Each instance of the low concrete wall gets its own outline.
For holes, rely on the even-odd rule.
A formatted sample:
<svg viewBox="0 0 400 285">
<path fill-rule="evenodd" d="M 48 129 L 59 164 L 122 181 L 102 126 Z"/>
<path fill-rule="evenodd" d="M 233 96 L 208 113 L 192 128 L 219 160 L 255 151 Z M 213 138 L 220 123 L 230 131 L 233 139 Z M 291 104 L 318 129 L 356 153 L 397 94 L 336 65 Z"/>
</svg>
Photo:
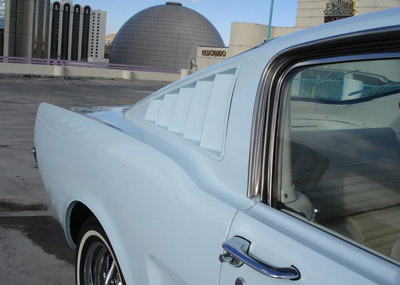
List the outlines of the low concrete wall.
<svg viewBox="0 0 400 285">
<path fill-rule="evenodd" d="M 181 73 L 171 73 L 157 72 L 139 71 L 119 70 L 83 67 L 67 66 L 56 66 L 32 64 L 10 63 L 4 63 L 0 63 L 0 73 L 5 74 L 13 74 L 34 75 L 45 76 L 68 77 L 85 77 L 110 78 L 124 79 L 153 80 L 171 82 L 175 81 L 187 75 L 187 72 L 183 69 Z"/>
<path fill-rule="evenodd" d="M 0 63 L 0 73 L 5 74 L 28 74 L 37 75 L 58 76 L 63 76 L 62 71 L 60 66 L 35 65 L 25 64 L 4 63 Z"/>
</svg>

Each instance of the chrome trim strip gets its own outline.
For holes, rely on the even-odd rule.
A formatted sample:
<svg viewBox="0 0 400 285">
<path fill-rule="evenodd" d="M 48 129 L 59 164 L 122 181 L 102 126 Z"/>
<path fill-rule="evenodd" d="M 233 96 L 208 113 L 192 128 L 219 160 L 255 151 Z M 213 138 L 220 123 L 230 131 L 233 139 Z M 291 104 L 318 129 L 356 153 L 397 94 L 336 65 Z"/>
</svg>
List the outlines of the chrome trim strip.
<svg viewBox="0 0 400 285">
<path fill-rule="evenodd" d="M 37 151 L 35 146 L 33 147 L 32 148 L 32 152 L 36 165 L 37 168 L 38 166 L 37 155 Z"/>
<path fill-rule="evenodd" d="M 250 144 L 249 165 L 247 195 L 248 198 L 257 198 L 271 206 L 273 197 L 272 196 L 273 164 L 275 145 L 270 143 L 267 147 L 266 142 L 274 142 L 276 135 L 276 109 L 280 99 L 278 90 L 282 85 L 282 77 L 278 72 L 283 71 L 293 63 L 292 68 L 299 68 L 301 63 L 309 65 L 323 63 L 317 59 L 311 60 L 307 58 L 312 58 L 319 57 L 327 63 L 341 58 L 346 61 L 357 56 L 361 60 L 378 53 L 360 54 L 362 47 L 357 50 L 359 54 L 345 56 L 329 56 L 330 53 L 337 54 L 345 53 L 350 54 L 352 52 L 340 45 L 345 41 L 357 42 L 358 38 L 363 38 L 370 39 L 375 36 L 382 37 L 383 33 L 396 33 L 400 30 L 400 26 L 386 27 L 340 35 L 301 44 L 297 46 L 291 47 L 275 55 L 267 64 L 262 74 L 258 88 L 254 108 Z M 309 53 L 303 56 L 301 51 L 315 46 L 326 48 L 319 54 Z M 364 48 L 378 50 L 375 43 L 372 40 L 372 47 L 368 46 Z M 267 186 L 268 196 L 265 202 L 264 194 L 265 190 L 263 186 Z M 387 47 L 381 48 L 382 52 L 380 55 L 384 54 Z M 278 74 L 280 77 L 278 83 L 275 78 Z M 386 55 L 394 54 L 386 50 Z M 265 161 L 267 154 L 270 154 L 267 161 Z M 271 104 L 274 108 L 271 113 Z M 331 47 L 332 51 L 325 47 Z"/>
<path fill-rule="evenodd" d="M 384 52 L 380 53 L 372 53 L 356 55 L 344 56 L 340 56 L 321 59 L 316 59 L 303 61 L 298 63 L 294 65 L 286 71 L 281 77 L 285 77 L 295 69 L 302 67 L 315 65 L 328 64 L 340 63 L 351 62 L 377 60 L 391 59 L 395 59 L 399 57 L 400 52 Z"/>
<path fill-rule="evenodd" d="M 258 127 L 265 125 L 266 113 L 267 112 L 263 110 L 268 110 L 266 102 L 266 96 L 260 96 L 266 88 L 266 80 L 261 80 L 258 87 L 257 92 L 256 100 L 255 100 L 253 116 L 252 121 L 252 125 L 250 143 L 250 149 L 248 173 L 248 185 L 247 194 L 248 198 L 253 198 L 259 196 L 261 192 L 260 186 L 262 185 L 261 180 L 262 180 L 261 169 L 260 157 L 262 157 L 263 150 L 262 152 L 264 128 Z M 264 70 L 261 78 L 267 78 L 268 74 L 268 65 Z"/>
<path fill-rule="evenodd" d="M 264 96 L 264 94 L 270 94 L 271 89 L 271 84 L 276 76 L 276 71 L 280 66 L 285 65 L 285 61 L 283 62 L 279 59 L 281 55 L 287 53 L 284 51 L 271 59 L 264 70 L 258 87 L 256 99 L 254 104 L 254 108 L 250 144 L 249 170 L 248 177 L 248 188 L 247 194 L 248 198 L 263 197 L 263 190 L 265 183 L 265 170 L 266 146 L 265 141 L 268 141 L 269 132 L 265 128 L 269 123 L 269 118 L 271 114 L 271 96 Z M 268 199 L 268 203 L 270 203 L 271 199 Z"/>
</svg>

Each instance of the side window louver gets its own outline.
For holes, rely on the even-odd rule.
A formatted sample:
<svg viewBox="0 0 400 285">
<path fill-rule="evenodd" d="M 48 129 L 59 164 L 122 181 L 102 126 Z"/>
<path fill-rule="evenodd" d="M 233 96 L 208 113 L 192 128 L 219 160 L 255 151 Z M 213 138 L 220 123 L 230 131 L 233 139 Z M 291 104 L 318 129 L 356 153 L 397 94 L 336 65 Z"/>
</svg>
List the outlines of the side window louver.
<svg viewBox="0 0 400 285">
<path fill-rule="evenodd" d="M 226 132 L 227 120 L 233 89 L 235 82 L 238 69 L 234 68 L 214 75 L 161 95 L 153 99 L 148 106 L 144 120 L 166 130 L 171 133 L 202 148 L 217 154 L 221 153 L 223 149 L 224 137 Z"/>
</svg>

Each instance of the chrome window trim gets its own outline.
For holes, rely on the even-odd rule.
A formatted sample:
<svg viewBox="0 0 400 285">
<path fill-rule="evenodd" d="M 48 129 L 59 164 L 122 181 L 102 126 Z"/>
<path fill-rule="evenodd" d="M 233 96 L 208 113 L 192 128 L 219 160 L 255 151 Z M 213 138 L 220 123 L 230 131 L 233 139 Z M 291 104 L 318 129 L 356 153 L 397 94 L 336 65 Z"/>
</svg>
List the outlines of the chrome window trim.
<svg viewBox="0 0 400 285">
<path fill-rule="evenodd" d="M 395 59 L 399 57 L 400 52 L 384 52 L 382 53 L 372 53 L 356 55 L 344 56 L 340 56 L 321 59 L 315 59 L 299 62 L 294 65 L 288 69 L 283 73 L 281 77 L 285 77 L 295 69 L 302 67 L 307 67 L 315 65 L 329 64 L 342 63 L 362 61 L 376 60 L 383 59 Z"/>
<path fill-rule="evenodd" d="M 273 206 L 273 176 L 274 166 L 277 124 L 280 102 L 282 98 L 281 89 L 285 78 L 294 68 L 325 63 L 334 63 L 340 60 L 345 61 L 350 61 L 382 58 L 383 54 L 387 55 L 387 58 L 397 57 L 400 53 L 396 52 L 390 52 L 391 47 L 386 47 L 378 49 L 377 44 L 373 40 L 374 37 L 381 38 L 383 34 L 384 40 L 386 34 L 395 34 L 400 30 L 400 26 L 392 26 L 365 31 L 361 31 L 332 37 L 302 44 L 287 49 L 274 56 L 267 64 L 262 74 L 257 91 L 253 114 L 250 144 L 247 196 L 249 199 L 256 198 L 270 206 Z M 296 57 L 297 51 L 311 48 L 316 51 L 318 46 L 328 46 L 333 45 L 332 50 L 327 48 L 325 53 L 305 55 L 306 58 Z M 364 47 L 368 52 L 359 47 L 359 43 L 349 50 L 337 43 L 348 41 L 357 43 L 359 38 L 367 39 L 371 42 L 370 46 Z M 383 50 L 377 54 L 377 51 Z M 267 196 L 264 194 L 267 190 Z"/>
<path fill-rule="evenodd" d="M 266 80 L 269 70 L 268 65 L 264 70 L 257 91 L 252 121 L 252 127 L 251 132 L 248 175 L 248 185 L 247 194 L 248 198 L 260 197 L 261 193 L 262 165 L 261 159 L 264 155 L 263 156 L 262 146 L 264 143 L 264 130 L 261 126 L 265 125 L 265 121 L 266 115 L 269 109 L 269 105 L 267 108 L 266 97 L 268 96 L 262 96 L 262 95 L 267 87 L 266 84 Z"/>
</svg>

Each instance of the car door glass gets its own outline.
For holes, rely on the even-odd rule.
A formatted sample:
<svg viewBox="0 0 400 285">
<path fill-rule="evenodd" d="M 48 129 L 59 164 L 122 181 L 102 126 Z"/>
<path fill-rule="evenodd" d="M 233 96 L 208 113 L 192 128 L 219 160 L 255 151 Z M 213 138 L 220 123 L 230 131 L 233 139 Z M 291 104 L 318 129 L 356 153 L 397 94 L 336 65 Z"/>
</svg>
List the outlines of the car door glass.
<svg viewBox="0 0 400 285">
<path fill-rule="evenodd" d="M 279 121 L 278 160 L 275 180 L 279 190 L 277 197 L 279 208 L 287 212 L 302 216 L 308 220 L 365 248 L 370 249 L 395 261 L 400 262 L 400 59 L 384 59 L 324 64 L 304 67 L 295 70 L 286 82 L 283 89 L 286 95 L 283 100 L 282 109 Z"/>
</svg>

